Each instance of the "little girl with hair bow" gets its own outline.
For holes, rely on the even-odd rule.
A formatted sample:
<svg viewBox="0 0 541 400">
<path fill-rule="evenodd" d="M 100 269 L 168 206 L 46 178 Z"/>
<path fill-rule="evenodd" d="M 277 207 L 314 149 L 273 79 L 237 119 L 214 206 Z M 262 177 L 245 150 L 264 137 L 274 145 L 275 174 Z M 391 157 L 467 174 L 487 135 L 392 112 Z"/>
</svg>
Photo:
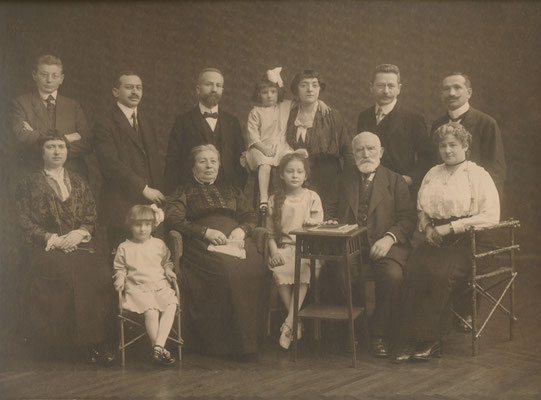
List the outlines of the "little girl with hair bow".
<svg viewBox="0 0 541 400">
<path fill-rule="evenodd" d="M 126 226 L 131 233 L 131 237 L 119 245 L 114 260 L 114 286 L 117 291 L 124 292 L 121 307 L 127 310 L 144 315 L 146 330 L 152 346 L 152 357 L 155 362 L 164 365 L 171 365 L 176 361 L 164 347 L 173 323 L 178 302 L 175 291 L 171 287 L 171 283 L 177 278 L 173 268 L 170 251 L 162 240 L 151 236 L 152 231 L 164 220 L 164 212 L 155 205 L 136 205 L 131 208 L 126 217 Z"/>
<path fill-rule="evenodd" d="M 278 67 L 268 71 L 256 84 L 252 98 L 255 104 L 248 117 L 246 136 L 246 161 L 248 168 L 252 171 L 258 171 L 258 176 L 260 200 L 259 209 L 260 213 L 265 214 L 268 208 L 269 187 L 271 168 L 278 165 L 284 155 L 293 151 L 286 141 L 285 136 L 290 109 L 296 104 L 291 100 L 284 99 L 284 85 L 280 75 L 282 68 Z M 319 106 L 324 114 L 328 113 L 329 109 L 324 102 L 319 101 Z"/>
</svg>

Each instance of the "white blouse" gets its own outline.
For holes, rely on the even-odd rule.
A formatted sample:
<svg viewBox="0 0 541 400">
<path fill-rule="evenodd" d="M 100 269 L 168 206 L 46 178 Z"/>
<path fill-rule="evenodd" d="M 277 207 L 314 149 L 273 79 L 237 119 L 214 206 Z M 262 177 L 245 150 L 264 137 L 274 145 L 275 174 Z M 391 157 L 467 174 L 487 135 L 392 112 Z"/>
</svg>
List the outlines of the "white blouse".
<svg viewBox="0 0 541 400">
<path fill-rule="evenodd" d="M 434 167 L 424 176 L 418 195 L 417 208 L 433 219 L 448 219 L 454 217 L 461 218 L 450 223 L 455 233 L 461 233 L 473 226 L 478 227 L 485 227 L 498 223 L 500 216 L 500 208 L 498 192 L 492 179 L 485 169 L 470 161 L 464 161 L 453 173 L 449 173 L 444 163 Z"/>
</svg>

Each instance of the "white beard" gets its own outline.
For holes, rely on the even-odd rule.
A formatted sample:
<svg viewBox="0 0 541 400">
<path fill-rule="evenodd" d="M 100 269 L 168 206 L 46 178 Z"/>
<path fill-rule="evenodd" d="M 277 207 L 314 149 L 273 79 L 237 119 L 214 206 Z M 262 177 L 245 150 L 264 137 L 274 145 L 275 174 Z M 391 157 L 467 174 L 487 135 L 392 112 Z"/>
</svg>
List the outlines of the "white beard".
<svg viewBox="0 0 541 400">
<path fill-rule="evenodd" d="M 379 163 L 374 162 L 370 161 L 370 162 L 357 163 L 357 166 L 361 173 L 365 174 L 369 174 L 375 171 L 376 169 L 379 165 Z"/>
</svg>

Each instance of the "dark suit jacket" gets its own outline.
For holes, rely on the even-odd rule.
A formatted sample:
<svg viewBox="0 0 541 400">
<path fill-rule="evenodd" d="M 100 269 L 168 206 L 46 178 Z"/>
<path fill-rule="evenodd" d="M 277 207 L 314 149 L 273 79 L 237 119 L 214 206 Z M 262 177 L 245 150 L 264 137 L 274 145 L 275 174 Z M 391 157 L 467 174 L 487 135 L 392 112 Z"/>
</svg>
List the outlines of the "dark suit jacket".
<svg viewBox="0 0 541 400">
<path fill-rule="evenodd" d="M 419 114 L 404 109 L 399 100 L 392 111 L 377 125 L 374 106 L 362 111 L 359 115 L 357 126 L 357 133 L 368 131 L 377 134 L 385 150 L 381 161 L 382 165 L 402 175 L 410 176 L 413 180 L 413 186 L 417 191 L 424 176 L 432 164 L 432 149 L 424 118 Z"/>
<path fill-rule="evenodd" d="M 371 246 L 388 232 L 394 233 L 398 241 L 391 248 L 387 256 L 404 266 L 411 250 L 410 238 L 415 228 L 416 222 L 416 212 L 415 205 L 411 197 L 408 186 L 402 176 L 380 165 L 377 169 L 374 178 L 373 187 L 368 209 L 367 232 L 368 241 Z M 346 168 L 339 179 L 340 191 L 341 195 L 335 213 L 341 223 L 356 224 L 357 220 L 359 197 L 359 186 L 361 179 L 361 174 L 356 167 Z"/>
<path fill-rule="evenodd" d="M 488 115 L 476 109 L 470 107 L 463 117 L 460 123 L 472 134 L 472 143 L 470 147 L 470 155 L 469 159 L 487 170 L 493 179 L 501 198 L 503 194 L 504 185 L 506 174 L 506 163 L 500 129 L 496 121 Z M 449 122 L 449 116 L 447 113 L 433 123 L 431 131 L 432 135 L 442 125 Z M 441 160 L 438 153 L 436 160 Z"/>
<path fill-rule="evenodd" d="M 47 133 L 47 109 L 40 98 L 39 93 L 35 92 L 22 95 L 15 98 L 12 102 L 12 131 L 20 149 L 19 160 L 22 168 L 28 170 L 40 168 L 42 164 L 41 152 L 34 147 L 38 139 Z M 85 176 L 89 175 L 83 157 L 84 155 L 92 152 L 92 141 L 87 121 L 84 113 L 78 102 L 58 94 L 56 101 L 56 130 L 63 135 L 77 132 L 81 135 L 81 139 L 68 144 L 68 159 L 66 167 Z M 26 130 L 23 125 L 24 120 L 32 127 L 33 131 Z"/>
<path fill-rule="evenodd" d="M 109 112 L 97 121 L 94 127 L 95 147 L 103 179 L 99 218 L 106 226 L 118 228 L 123 226 L 125 216 L 130 207 L 136 204 L 147 204 L 151 203 L 141 194 L 146 186 L 163 191 L 163 174 L 162 159 L 158 150 L 156 134 L 152 122 L 145 114 L 144 110 L 138 108 L 138 121 L 144 140 L 144 146 L 141 145 L 136 133 L 119 107 L 115 104 Z"/>
<path fill-rule="evenodd" d="M 228 181 L 242 189 L 246 182 L 246 171 L 240 164 L 240 156 L 245 149 L 242 131 L 238 119 L 220 108 L 216 128 L 214 133 L 201 114 L 198 104 L 194 109 L 178 117 L 174 124 L 170 135 L 166 158 L 165 175 L 165 186 L 167 194 L 172 193 L 179 185 L 190 182 L 192 178 L 192 165 L 189 159 L 190 152 L 193 147 L 204 144 L 214 144 L 220 152 L 221 162 L 220 174 Z"/>
</svg>

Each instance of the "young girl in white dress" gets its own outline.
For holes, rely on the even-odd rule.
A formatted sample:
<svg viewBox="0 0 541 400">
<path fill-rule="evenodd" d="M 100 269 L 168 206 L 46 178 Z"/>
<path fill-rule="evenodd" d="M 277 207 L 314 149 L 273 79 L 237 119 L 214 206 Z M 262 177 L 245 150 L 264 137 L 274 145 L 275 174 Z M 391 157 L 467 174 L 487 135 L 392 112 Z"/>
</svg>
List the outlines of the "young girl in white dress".
<svg viewBox="0 0 541 400">
<path fill-rule="evenodd" d="M 279 341 L 281 347 L 288 349 L 292 340 L 294 267 L 295 263 L 295 236 L 289 233 L 306 225 L 314 225 L 323 222 L 323 212 L 321 200 L 317 193 L 303 187 L 309 173 L 309 161 L 303 154 L 295 152 L 284 155 L 278 167 L 279 175 L 282 181 L 282 188 L 269 198 L 269 212 L 267 216 L 267 226 L 270 231 L 268 246 L 270 254 L 269 262 L 278 290 L 279 295 L 289 313 L 288 314 L 281 328 L 281 335 Z M 299 310 L 302 305 L 310 282 L 310 275 L 309 260 L 303 258 L 301 265 L 299 300 Z M 302 335 L 302 328 L 299 320 L 297 338 L 300 339 Z M 316 273 L 319 273 L 320 263 L 316 260 Z"/>
<path fill-rule="evenodd" d="M 162 240 L 151 236 L 152 230 L 163 221 L 163 211 L 155 206 L 141 205 L 135 205 L 129 211 L 126 218 L 126 225 L 131 233 L 131 237 L 119 245 L 114 260 L 114 286 L 117 291 L 124 292 L 122 303 L 124 309 L 144 315 L 146 330 L 152 346 L 152 357 L 155 362 L 164 365 L 171 365 L 176 361 L 164 347 L 173 323 L 178 302 L 175 291 L 171 287 L 171 282 L 176 279 L 170 252 Z"/>
<path fill-rule="evenodd" d="M 246 162 L 249 169 L 258 172 L 260 203 L 259 209 L 263 214 L 267 211 L 270 176 L 272 166 L 277 166 L 284 155 L 293 151 L 286 141 L 285 134 L 290 111 L 294 104 L 291 100 L 284 99 L 284 86 L 280 74 L 282 68 L 278 67 L 272 70 L 268 70 L 263 78 L 256 82 L 254 93 L 251 100 L 256 104 L 250 112 L 248 118 L 246 136 Z M 319 101 L 319 106 L 324 114 L 328 113 L 329 109 L 324 102 Z"/>
</svg>

